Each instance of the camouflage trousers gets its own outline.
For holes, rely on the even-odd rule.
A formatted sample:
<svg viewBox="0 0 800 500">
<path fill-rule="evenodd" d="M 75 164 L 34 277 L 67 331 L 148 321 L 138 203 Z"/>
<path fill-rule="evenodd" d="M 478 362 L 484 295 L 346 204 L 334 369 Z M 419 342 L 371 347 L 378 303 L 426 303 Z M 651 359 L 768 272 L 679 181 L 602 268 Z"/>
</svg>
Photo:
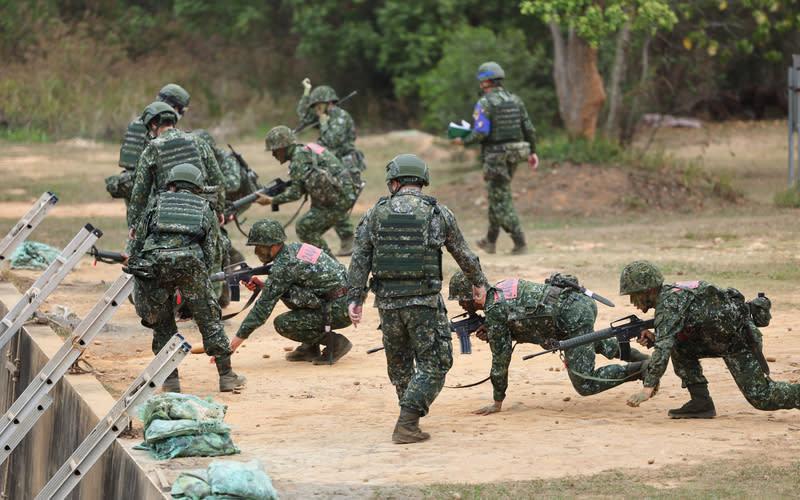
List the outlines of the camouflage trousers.
<svg viewBox="0 0 800 500">
<path fill-rule="evenodd" d="M 324 311 L 319 308 L 314 309 L 308 308 L 297 308 L 281 314 L 274 318 L 273 325 L 277 333 L 286 338 L 299 342 L 309 344 L 317 344 L 325 340 L 326 333 L 324 327 Z M 331 326 L 333 330 L 344 328 L 352 324 L 348 314 L 347 305 L 347 297 L 343 296 L 333 302 L 331 308 Z"/>
<path fill-rule="evenodd" d="M 502 160 L 492 160 L 487 157 L 484 161 L 484 174 L 488 195 L 488 209 L 489 231 L 498 231 L 502 229 L 510 234 L 517 234 L 521 232 L 520 222 L 514 207 L 511 188 L 511 179 L 516 168 L 516 163 L 509 164 Z"/>
<path fill-rule="evenodd" d="M 451 336 L 444 308 L 434 308 L 423 306 L 407 306 L 399 309 L 379 309 L 383 343 L 385 350 L 388 374 L 391 382 L 395 387 L 400 407 L 418 410 L 424 416 L 444 385 L 446 375 L 453 363 Z"/>
<path fill-rule="evenodd" d="M 172 269 L 165 271 L 175 276 L 168 279 L 148 279 L 136 278 L 135 297 L 135 307 L 143 325 L 153 329 L 152 349 L 154 354 L 158 353 L 167 343 L 177 331 L 174 306 L 176 289 L 180 290 L 182 302 L 186 304 L 201 333 L 206 354 L 222 358 L 229 357 L 232 352 L 229 346 L 229 340 L 220 321 L 221 312 L 204 266 L 197 266 L 192 270 L 181 271 Z"/>
<path fill-rule="evenodd" d="M 741 392 L 749 403 L 757 409 L 768 411 L 782 409 L 800 408 L 800 384 L 774 381 L 764 373 L 754 353 L 748 348 L 744 348 L 736 352 L 721 355 L 711 353 L 696 343 L 678 340 L 671 356 L 674 372 L 681 379 L 683 388 L 695 384 L 708 384 L 699 360 L 703 358 L 714 357 L 722 357 Z"/>
<path fill-rule="evenodd" d="M 333 253 L 323 238 L 324 233 L 338 223 L 347 216 L 352 203 L 351 199 L 344 197 L 333 207 L 325 208 L 312 206 L 307 212 L 298 219 L 295 228 L 296 233 L 299 240 L 304 243 L 308 243 L 322 249 L 329 255 L 333 257 Z M 352 225 L 350 225 L 350 234 L 353 232 Z M 346 221 L 349 225 L 349 216 Z"/>
</svg>

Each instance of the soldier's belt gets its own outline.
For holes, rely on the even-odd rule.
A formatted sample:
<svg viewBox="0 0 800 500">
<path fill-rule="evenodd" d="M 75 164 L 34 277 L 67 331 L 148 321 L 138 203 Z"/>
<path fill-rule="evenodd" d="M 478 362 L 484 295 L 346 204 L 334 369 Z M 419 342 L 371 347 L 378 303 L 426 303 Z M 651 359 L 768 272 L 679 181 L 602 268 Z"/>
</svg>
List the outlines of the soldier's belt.
<svg viewBox="0 0 800 500">
<path fill-rule="evenodd" d="M 343 296 L 347 295 L 349 288 L 348 286 L 345 286 L 332 290 L 324 294 L 323 297 L 326 301 L 332 301 Z"/>
</svg>

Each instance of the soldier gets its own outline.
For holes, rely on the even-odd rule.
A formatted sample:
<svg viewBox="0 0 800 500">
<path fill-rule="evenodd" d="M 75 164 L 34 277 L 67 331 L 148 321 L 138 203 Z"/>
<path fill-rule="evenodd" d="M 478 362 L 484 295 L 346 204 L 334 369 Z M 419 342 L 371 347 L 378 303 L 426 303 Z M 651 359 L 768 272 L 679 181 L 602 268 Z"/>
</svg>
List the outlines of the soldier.
<svg viewBox="0 0 800 500">
<path fill-rule="evenodd" d="M 367 278 L 371 272 L 370 288 L 375 294 L 375 304 L 379 312 L 390 381 L 395 387 L 401 409 L 392 437 L 394 443 L 412 443 L 427 440 L 431 436 L 419 428 L 419 418 L 428 414 L 430 406 L 443 387 L 446 375 L 452 364 L 452 346 L 445 306 L 440 293 L 442 283 L 441 246 L 446 247 L 472 284 L 477 299 L 485 295 L 488 283 L 481 270 L 479 259 L 469 248 L 463 237 L 452 212 L 433 198 L 422 194 L 422 187 L 430 184 L 428 166 L 413 154 L 400 154 L 386 165 L 386 181 L 392 196 L 382 198 L 366 212 L 357 226 L 354 251 L 348 273 L 349 292 L 348 305 L 350 317 L 356 326 L 361 319 L 363 303 L 367 294 Z"/>
<path fill-rule="evenodd" d="M 249 232 L 247 246 L 255 246 L 255 254 L 263 264 L 273 262 L 266 284 L 254 276 L 247 285 L 249 289 L 264 288 L 263 292 L 241 325 L 229 348 L 235 350 L 257 328 L 266 322 L 279 299 L 291 310 L 276 317 L 273 324 L 277 332 L 282 336 L 302 343 L 285 357 L 289 361 L 310 361 L 317 365 L 335 363 L 351 349 L 352 344 L 344 335 L 331 331 L 349 326 L 351 322 L 348 316 L 346 298 L 347 290 L 345 268 L 332 257 L 326 254 L 319 248 L 309 244 L 296 242 L 285 243 L 286 237 L 283 228 L 277 220 L 266 218 L 255 223 Z M 326 346 L 321 354 L 319 347 L 320 343 Z"/>
<path fill-rule="evenodd" d="M 302 83 L 304 87 L 304 92 L 298 104 L 297 113 L 302 124 L 312 124 L 319 127 L 320 133 L 317 143 L 328 148 L 340 159 L 356 186 L 361 184 L 361 172 L 366 169 L 363 153 L 355 147 L 356 133 L 354 122 L 350 114 L 336 105 L 339 99 L 334 90 L 328 86 L 318 86 L 312 90 L 310 79 L 305 78 Z M 347 213 L 335 224 L 334 228 L 341 241 L 341 247 L 336 256 L 347 256 L 352 254 L 353 238 L 353 227 Z"/>
<path fill-rule="evenodd" d="M 648 260 L 630 262 L 623 270 L 620 279 L 620 295 L 630 295 L 630 303 L 645 313 L 654 307 L 655 333 L 643 332 L 642 341 L 646 337 L 654 342 L 654 350 L 643 384 L 643 390 L 628 398 L 627 405 L 635 407 L 655 395 L 660 380 L 671 357 L 674 371 L 690 394 L 691 399 L 680 408 L 668 410 L 670 418 L 713 418 L 716 414 L 715 407 L 708 391 L 708 382 L 703 373 L 699 359 L 713 357 L 722 358 L 740 390 L 750 404 L 757 409 L 768 411 L 780 409 L 800 408 L 800 383 L 774 382 L 769 376 L 769 368 L 762 354 L 762 336 L 757 326 L 767 326 L 769 322 L 768 300 L 764 296 L 747 303 L 739 291 L 733 288 L 723 289 L 704 281 L 681 282 L 674 284 L 664 284 L 663 274 Z"/>
<path fill-rule="evenodd" d="M 151 139 L 139 159 L 134 176 L 134 183 L 127 215 L 128 226 L 133 230 L 147 206 L 149 198 L 166 187 L 166 179 L 169 172 L 176 164 L 187 163 L 195 165 L 203 172 L 207 186 L 214 186 L 217 190 L 216 202 L 214 207 L 218 215 L 220 226 L 224 221 L 223 215 L 225 199 L 224 179 L 212 150 L 205 142 L 174 127 L 179 117 L 176 111 L 166 103 L 156 101 L 147 106 L 142 115 L 142 120 Z"/>
<path fill-rule="evenodd" d="M 157 354 L 177 331 L 173 307 L 175 290 L 179 288 L 184 302 L 189 309 L 202 335 L 205 353 L 214 357 L 219 375 L 219 387 L 221 392 L 229 392 L 244 385 L 246 378 L 233 372 L 230 358 L 232 353 L 220 319 L 221 309 L 214 298 L 209 276 L 217 238 L 217 219 L 207 200 L 199 196 L 204 180 L 202 172 L 191 164 L 179 164 L 171 169 L 166 180 L 167 190 L 158 194 L 150 208 L 138 222 L 130 248 L 130 255 L 126 271 L 135 276 L 137 287 L 136 308 L 144 326 L 153 329 L 152 351 Z M 163 388 L 166 392 L 181 392 L 177 368 L 165 381 Z"/>
<path fill-rule="evenodd" d="M 311 208 L 296 222 L 296 233 L 300 241 L 319 247 L 333 257 L 333 254 L 323 238 L 323 234 L 347 214 L 354 202 L 356 194 L 356 188 L 338 158 L 327 148 L 314 143 L 298 144 L 294 133 L 287 126 L 277 126 L 270 130 L 265 137 L 266 149 L 282 164 L 290 160 L 289 173 L 291 184 L 286 191 L 273 197 L 259 193 L 259 198 L 256 202 L 263 205 L 280 204 L 295 201 L 305 195 L 311 197 Z"/>
<path fill-rule="evenodd" d="M 508 371 L 514 342 L 533 343 L 549 349 L 551 343 L 593 332 L 597 309 L 594 300 L 570 287 L 562 288 L 554 285 L 562 275 L 554 275 L 544 285 L 516 278 L 502 281 L 490 289 L 484 300 L 473 300 L 471 286 L 462 272 L 458 270 L 450 279 L 449 300 L 457 300 L 464 310 L 471 313 L 481 310 L 486 312 L 485 324 L 476 335 L 489 343 L 492 354 L 492 365 L 490 376 L 493 387 L 494 404 L 475 410 L 475 414 L 486 415 L 500 411 L 508 385 Z M 569 377 L 576 391 L 583 396 L 596 394 L 626 382 L 641 379 L 649 357 L 631 348 L 631 364 L 612 364 L 595 369 L 595 354 L 602 354 L 609 359 L 620 358 L 620 350 L 616 337 L 567 350 L 564 355 Z M 577 284 L 577 278 L 570 275 L 563 276 Z"/>
<path fill-rule="evenodd" d="M 127 207 L 130 199 L 133 182 L 134 173 L 138 160 L 146 145 L 146 139 L 147 131 L 140 115 L 128 125 L 120 152 L 118 165 L 124 169 L 121 174 L 106 178 L 106 187 L 113 198 L 124 198 Z M 179 85 L 171 83 L 164 86 L 157 95 L 156 100 L 169 104 L 181 118 L 189 106 L 190 98 L 189 93 Z"/>
<path fill-rule="evenodd" d="M 513 203 L 511 188 L 511 180 L 519 163 L 526 160 L 533 171 L 538 165 L 538 157 L 535 153 L 535 131 L 524 104 L 520 98 L 503 88 L 504 71 L 496 62 L 486 62 L 479 67 L 477 77 L 480 83 L 481 96 L 474 108 L 474 128 L 466 137 L 452 139 L 456 144 L 463 145 L 481 144 L 484 179 L 487 185 L 489 205 L 488 211 L 489 225 L 486 237 L 478 241 L 477 245 L 491 255 L 496 252 L 496 242 L 501 228 L 510 234 L 514 244 L 511 255 L 523 255 L 529 251 Z"/>
</svg>

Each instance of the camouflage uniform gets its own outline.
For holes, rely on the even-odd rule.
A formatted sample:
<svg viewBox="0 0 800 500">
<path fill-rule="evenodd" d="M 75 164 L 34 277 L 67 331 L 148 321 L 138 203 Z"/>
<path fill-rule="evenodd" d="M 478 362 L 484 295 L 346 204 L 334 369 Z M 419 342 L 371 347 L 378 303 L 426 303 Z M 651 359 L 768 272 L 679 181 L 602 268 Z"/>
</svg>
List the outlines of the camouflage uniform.
<svg viewBox="0 0 800 500">
<path fill-rule="evenodd" d="M 311 198 L 311 206 L 308 212 L 299 218 L 295 226 L 296 234 L 300 240 L 323 249 L 327 254 L 334 256 L 323 237 L 324 233 L 347 215 L 355 200 L 356 190 L 350 178 L 344 175 L 344 168 L 338 158 L 328 149 L 313 143 L 308 144 L 292 144 L 287 148 L 290 161 L 289 174 L 291 185 L 282 193 L 272 197 L 272 204 L 281 204 L 299 200 L 304 194 Z M 309 181 L 315 161 L 318 167 L 329 171 L 332 176 L 341 179 L 343 183 L 343 193 L 331 207 L 323 202 L 324 194 L 310 184 Z"/>
<path fill-rule="evenodd" d="M 236 336 L 245 340 L 257 328 L 265 323 L 279 299 L 291 310 L 277 316 L 273 323 L 276 331 L 281 335 L 292 340 L 311 345 L 326 343 L 324 308 L 328 296 L 339 295 L 331 301 L 331 329 L 343 328 L 352 324 L 347 313 L 347 305 L 345 291 L 346 279 L 344 266 L 318 248 L 306 243 L 290 242 L 283 245 L 276 255 L 262 293 L 240 326 Z"/>
<path fill-rule="evenodd" d="M 205 351 L 208 355 L 224 359 L 230 357 L 229 341 L 220 322 L 221 310 L 215 299 L 208 272 L 216 252 L 217 236 L 217 219 L 207 200 L 187 191 L 172 192 L 166 191 L 156 197 L 151 207 L 136 227 L 134 239 L 131 244 L 129 265 L 136 278 L 137 284 L 135 302 L 137 312 L 142 319 L 142 324 L 154 329 L 153 352 L 157 354 L 177 331 L 173 307 L 176 289 L 180 289 L 182 299 L 190 311 L 202 334 Z M 134 270 L 146 268 L 146 273 Z"/>
<path fill-rule="evenodd" d="M 494 391 L 494 401 L 501 401 L 505 399 L 508 382 L 508 370 L 511 360 L 513 342 L 532 343 L 548 348 L 560 341 L 590 333 L 594 330 L 597 308 L 594 299 L 568 288 L 560 288 L 519 279 L 509 279 L 499 283 L 488 293 L 485 306 L 486 316 L 487 337 L 492 353 L 491 379 Z M 601 354 L 610 359 L 619 358 L 619 345 L 614 337 L 599 342 L 566 350 L 564 357 L 570 379 L 577 392 L 583 396 L 599 393 L 628 381 L 635 380 L 640 374 L 640 365 L 633 363 L 625 365 L 615 364 L 595 368 L 595 354 Z"/>
<path fill-rule="evenodd" d="M 530 154 L 535 152 L 536 139 L 535 131 L 523 102 L 515 95 L 501 87 L 495 87 L 479 99 L 474 109 L 474 126 L 472 131 L 461 140 L 465 146 L 480 143 L 484 177 L 487 186 L 489 206 L 488 211 L 489 226 L 487 240 L 493 244 L 502 228 L 515 238 L 515 244 L 519 245 L 518 239 L 524 240 L 518 216 L 514 208 L 511 187 L 511 180 L 519 163 L 525 161 Z"/>
<path fill-rule="evenodd" d="M 368 275 L 373 274 L 370 287 L 376 296 L 374 305 L 379 309 L 389 377 L 396 390 L 401 408 L 413 409 L 423 416 L 427 414 L 430 406 L 444 385 L 445 377 L 452 364 L 452 346 L 445 306 L 441 294 L 441 246 L 446 247 L 471 282 L 478 286 L 487 285 L 478 258 L 469 248 L 458 227 L 455 217 L 449 209 L 415 189 L 400 189 L 390 197 L 383 197 L 365 213 L 357 226 L 354 251 L 348 271 L 349 303 L 360 305 L 366 300 Z M 402 269 L 410 278 L 380 278 L 385 274 L 390 274 L 393 267 Z M 415 230 L 421 231 L 420 235 L 413 234 Z"/>
<path fill-rule="evenodd" d="M 123 198 L 127 209 L 130 199 L 134 177 L 134 173 L 138 160 L 146 145 L 146 128 L 140 116 L 128 124 L 120 152 L 118 165 L 124 169 L 120 174 L 108 177 L 105 181 L 108 192 L 115 198 Z"/>
<path fill-rule="evenodd" d="M 353 119 L 347 111 L 333 104 L 328 111 L 329 119 L 325 124 L 319 124 L 319 117 L 310 105 L 309 95 L 304 94 L 299 101 L 297 108 L 297 114 L 301 123 L 312 123 L 319 127 L 320 133 L 317 143 L 330 149 L 341 161 L 344 167 L 352 178 L 354 185 L 358 186 L 361 182 L 361 172 L 366 169 L 363 153 L 355 147 L 356 131 Z M 335 232 L 342 241 L 353 237 L 353 226 L 347 212 L 336 223 L 334 227 Z"/>
<path fill-rule="evenodd" d="M 800 383 L 774 382 L 762 369 L 751 345 L 752 341 L 761 349 L 761 333 L 754 324 L 743 296 L 735 289 L 722 290 L 723 294 L 707 288 L 713 285 L 704 281 L 696 281 L 662 285 L 655 304 L 655 348 L 644 382 L 644 387 L 657 387 L 671 357 L 675 373 L 680 377 L 684 388 L 700 384 L 707 384 L 699 359 L 721 356 L 743 395 L 752 406 L 761 410 L 800 408 Z"/>
</svg>

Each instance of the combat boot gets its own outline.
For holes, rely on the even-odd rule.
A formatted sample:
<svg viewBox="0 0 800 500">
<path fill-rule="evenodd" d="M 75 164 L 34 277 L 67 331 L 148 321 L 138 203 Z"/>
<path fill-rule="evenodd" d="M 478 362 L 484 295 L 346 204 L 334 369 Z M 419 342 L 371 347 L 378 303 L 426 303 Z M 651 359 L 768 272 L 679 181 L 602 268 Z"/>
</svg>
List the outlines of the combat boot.
<svg viewBox="0 0 800 500">
<path fill-rule="evenodd" d="M 681 408 L 668 410 L 668 417 L 676 419 L 701 418 L 706 419 L 713 418 L 716 414 L 715 407 L 708 391 L 708 385 L 707 384 L 694 384 L 686 386 L 691 396 L 690 401 L 684 404 Z"/>
<path fill-rule="evenodd" d="M 352 347 L 352 343 L 343 335 L 333 332 L 333 346 L 327 344 L 328 341 L 327 334 L 321 343 L 326 346 L 322 352 L 317 358 L 313 360 L 313 365 L 326 365 L 333 364 L 350 351 Z"/>
<path fill-rule="evenodd" d="M 294 362 L 305 361 L 311 362 L 320 356 L 320 351 L 319 344 L 312 344 L 302 343 L 292 351 L 286 354 L 286 360 Z"/>
<path fill-rule="evenodd" d="M 176 369 L 168 375 L 161 387 L 163 392 L 181 393 L 181 390 L 178 369 Z"/>
<path fill-rule="evenodd" d="M 354 240 L 354 236 L 352 234 L 342 239 L 341 238 L 340 246 L 341 244 L 339 251 L 334 256 L 348 256 L 352 255 L 353 251 Z"/>
<path fill-rule="evenodd" d="M 645 360 L 629 362 L 627 366 L 626 378 L 631 377 L 630 380 L 644 380 L 647 370 L 649 363 L 649 356 Z"/>
<path fill-rule="evenodd" d="M 230 357 L 222 359 L 217 357 L 215 361 L 218 370 L 219 378 L 219 384 L 220 392 L 229 392 L 242 387 L 246 384 L 246 377 L 237 375 L 232 369 Z"/>
<path fill-rule="evenodd" d="M 514 246 L 508 255 L 526 255 L 529 253 L 528 248 L 526 244 L 524 233 L 520 232 L 511 235 Z"/>
<path fill-rule="evenodd" d="M 485 251 L 490 254 L 496 253 L 496 241 L 499 235 L 499 230 L 497 229 L 490 228 L 487 233 L 486 237 L 481 239 L 476 242 L 477 246 Z"/>
<path fill-rule="evenodd" d="M 639 351 L 631 347 L 630 350 L 630 357 L 629 361 L 632 362 L 642 361 L 649 360 L 650 356 Z"/>
<path fill-rule="evenodd" d="M 428 433 L 421 431 L 418 425 L 421 414 L 418 410 L 404 407 L 401 407 L 401 412 L 393 432 L 392 439 L 394 443 L 401 444 L 406 444 L 424 441 L 431 437 Z"/>
</svg>

